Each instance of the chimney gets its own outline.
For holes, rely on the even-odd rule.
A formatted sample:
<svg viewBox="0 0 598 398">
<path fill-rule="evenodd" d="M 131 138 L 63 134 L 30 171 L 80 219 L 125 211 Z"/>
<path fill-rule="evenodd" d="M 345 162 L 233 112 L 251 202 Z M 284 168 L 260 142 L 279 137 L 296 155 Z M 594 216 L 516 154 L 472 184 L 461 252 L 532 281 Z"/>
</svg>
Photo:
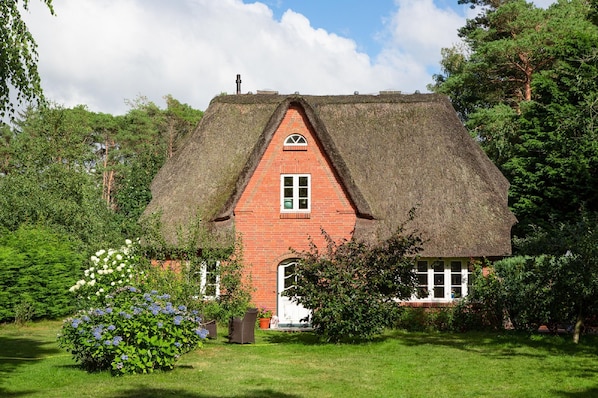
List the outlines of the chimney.
<svg viewBox="0 0 598 398">
<path fill-rule="evenodd" d="M 241 75 L 239 74 L 237 74 L 236 79 L 236 93 L 237 95 L 241 94 Z"/>
</svg>

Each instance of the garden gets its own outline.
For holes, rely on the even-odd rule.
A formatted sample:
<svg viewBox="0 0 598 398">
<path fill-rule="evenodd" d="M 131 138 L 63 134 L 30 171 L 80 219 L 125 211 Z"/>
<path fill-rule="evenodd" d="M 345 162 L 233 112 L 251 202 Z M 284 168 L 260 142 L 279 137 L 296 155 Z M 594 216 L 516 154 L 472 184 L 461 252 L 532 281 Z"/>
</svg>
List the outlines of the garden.
<svg viewBox="0 0 598 398">
<path fill-rule="evenodd" d="M 56 338 L 63 322 L 41 321 L 22 326 L 7 324 L 0 327 L 0 395 L 6 397 L 167 397 L 334 397 L 350 395 L 356 397 L 538 397 L 592 397 L 598 395 L 598 339 L 594 336 L 585 337 L 579 345 L 572 344 L 570 337 L 512 332 L 479 332 L 455 333 L 387 331 L 372 341 L 355 344 L 336 344 L 322 343 L 310 332 L 292 333 L 256 330 L 256 343 L 248 345 L 227 344 L 225 327 L 219 328 L 218 340 L 205 340 L 202 347 L 184 354 L 171 371 L 113 377 L 110 372 L 87 372 L 82 370 L 65 351 L 59 348 Z"/>
<path fill-rule="evenodd" d="M 52 259 L 50 247 L 59 250 L 61 244 L 50 239 L 34 239 L 40 230 L 24 230 L 3 242 L 12 259 L 21 258 L 22 273 L 12 275 L 12 290 L 29 292 L 27 305 L 17 302 L 0 327 L 0 396 L 62 397 L 66 396 L 115 397 L 334 397 L 339 396 L 396 397 L 500 397 L 509 396 L 590 397 L 598 393 L 598 336 L 586 333 L 576 342 L 569 333 L 538 333 L 538 321 L 576 319 L 575 307 L 564 307 L 557 290 L 542 297 L 542 272 L 564 272 L 574 266 L 575 256 L 560 258 L 512 258 L 493 264 L 491 274 L 484 276 L 476 264 L 470 295 L 455 306 L 434 311 L 421 308 L 391 306 L 387 299 L 396 288 L 409 295 L 417 286 L 407 283 L 413 266 L 411 258 L 420 242 L 415 235 L 396 234 L 391 240 L 373 247 L 352 241 L 328 245 L 329 251 L 301 253 L 303 260 L 297 271 L 306 288 L 300 292 L 310 308 L 326 307 L 313 324 L 313 331 L 260 330 L 256 327 L 254 344 L 229 344 L 227 337 L 227 320 L 251 305 L 250 292 L 241 281 L 242 264 L 233 261 L 220 265 L 219 272 L 229 294 L 215 302 L 197 299 L 198 282 L 191 277 L 208 259 L 196 259 L 177 272 L 144 261 L 142 246 L 127 239 L 118 249 L 101 249 L 89 258 L 87 268 L 68 271 L 68 256 L 60 256 L 59 266 L 46 266 L 46 285 L 64 284 L 55 295 L 25 287 L 34 274 L 17 251 L 20 242 L 33 242 L 46 259 Z M 349 269 L 364 275 L 379 273 L 386 260 L 397 265 L 388 269 L 404 280 L 397 286 L 386 285 L 389 278 L 362 278 L 362 284 L 354 285 L 354 299 L 334 300 L 336 289 L 355 279 Z M 206 339 L 205 317 L 219 321 L 217 339 Z M 328 282 L 335 278 L 329 289 L 317 289 L 317 283 Z M 504 328 L 505 313 L 515 322 L 511 328 Z M 511 284 L 509 273 L 516 273 L 521 285 Z M 535 297 L 538 308 L 522 305 Z M 334 318 L 340 313 L 351 314 L 334 323 Z M 531 273 L 534 280 L 520 279 Z M 507 295 L 505 287 L 516 290 Z M 584 302 L 594 302 L 582 295 Z M 73 254 L 75 263 L 82 260 Z"/>
</svg>

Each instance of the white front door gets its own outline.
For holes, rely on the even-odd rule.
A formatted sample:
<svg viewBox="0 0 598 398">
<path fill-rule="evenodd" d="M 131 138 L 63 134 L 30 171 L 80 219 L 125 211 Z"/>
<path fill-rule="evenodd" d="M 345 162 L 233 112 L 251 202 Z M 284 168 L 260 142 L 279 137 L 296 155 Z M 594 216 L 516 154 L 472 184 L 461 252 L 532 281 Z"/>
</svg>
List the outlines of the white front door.
<svg viewBox="0 0 598 398">
<path fill-rule="evenodd" d="M 295 265 L 296 267 L 298 259 L 290 259 L 282 262 L 278 268 L 278 297 L 277 314 L 279 318 L 279 326 L 306 326 L 308 325 L 307 321 L 300 321 L 310 315 L 310 311 L 304 308 L 303 306 L 292 301 L 290 297 L 282 296 L 282 292 L 296 284 Z"/>
</svg>

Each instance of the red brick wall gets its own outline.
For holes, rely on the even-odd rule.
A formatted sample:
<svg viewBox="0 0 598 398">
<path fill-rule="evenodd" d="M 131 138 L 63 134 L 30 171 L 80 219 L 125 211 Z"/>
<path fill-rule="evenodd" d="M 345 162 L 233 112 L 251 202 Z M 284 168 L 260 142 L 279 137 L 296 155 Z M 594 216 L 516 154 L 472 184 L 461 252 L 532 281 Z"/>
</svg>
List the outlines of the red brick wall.
<svg viewBox="0 0 598 398">
<path fill-rule="evenodd" d="M 235 208 L 235 225 L 242 238 L 244 260 L 251 275 L 253 285 L 256 290 L 253 294 L 253 304 L 275 309 L 277 301 L 277 267 L 281 261 L 293 257 L 288 248 L 300 251 L 309 249 L 309 235 L 319 247 L 326 247 L 319 228 L 322 228 L 336 240 L 343 238 L 349 239 L 354 228 L 356 219 L 355 210 L 348 198 L 321 147 L 317 141 L 302 109 L 290 107 Z M 299 214 L 296 218 L 282 218 L 280 210 L 280 174 L 311 174 L 311 211 L 308 219 Z M 308 141 L 307 150 L 292 150 L 283 146 L 285 138 L 294 132 L 303 135 Z"/>
</svg>

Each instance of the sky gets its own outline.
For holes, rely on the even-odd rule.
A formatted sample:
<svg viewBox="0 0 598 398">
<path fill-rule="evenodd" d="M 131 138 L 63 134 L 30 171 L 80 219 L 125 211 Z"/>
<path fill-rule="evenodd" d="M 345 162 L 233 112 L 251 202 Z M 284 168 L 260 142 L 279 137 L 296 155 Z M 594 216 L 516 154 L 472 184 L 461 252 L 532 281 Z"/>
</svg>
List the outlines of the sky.
<svg viewBox="0 0 598 398">
<path fill-rule="evenodd" d="M 396 90 L 405 93 L 426 92 L 426 85 L 433 82 L 432 75 L 440 72 L 441 48 L 458 44 L 457 29 L 477 12 L 459 4 L 455 0 L 221 0 L 52 0 L 56 15 L 52 16 L 42 1 L 31 1 L 23 16 L 38 45 L 38 67 L 46 97 L 57 104 L 68 107 L 84 104 L 92 111 L 118 115 L 126 113 L 137 98 L 143 97 L 161 107 L 165 107 L 164 95 L 170 95 L 196 109 L 205 110 L 212 98 L 223 93 L 234 94 L 236 75 L 241 74 L 241 93 L 271 90 L 284 94 L 296 93 L 315 95 L 374 94 L 384 90 Z M 536 6 L 545 7 L 557 0 L 534 0 Z"/>
</svg>

